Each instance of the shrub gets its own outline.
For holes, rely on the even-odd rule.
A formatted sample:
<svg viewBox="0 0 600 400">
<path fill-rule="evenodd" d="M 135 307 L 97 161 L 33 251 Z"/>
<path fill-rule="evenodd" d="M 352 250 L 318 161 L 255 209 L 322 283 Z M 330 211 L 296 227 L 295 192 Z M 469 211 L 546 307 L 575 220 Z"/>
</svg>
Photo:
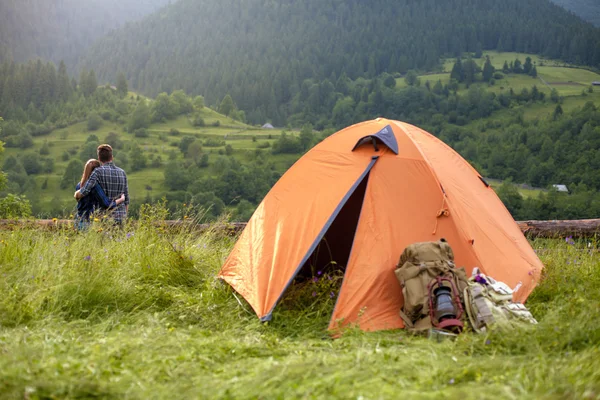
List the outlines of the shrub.
<svg viewBox="0 0 600 400">
<path fill-rule="evenodd" d="M 137 128 L 133 133 L 135 137 L 141 138 L 145 138 L 149 136 L 147 129 L 143 128 Z"/>
<path fill-rule="evenodd" d="M 87 125 L 87 129 L 90 131 L 94 131 L 100 128 L 101 127 L 103 122 L 101 117 L 96 113 L 92 113 L 88 116 Z"/>
<path fill-rule="evenodd" d="M 0 218 L 4 219 L 21 218 L 31 217 L 31 207 L 29 202 L 24 196 L 20 196 L 12 194 L 8 194 L 8 195 L 0 200 Z"/>
<path fill-rule="evenodd" d="M 45 141 L 41 147 L 39 151 L 39 154 L 42 155 L 49 155 L 50 153 L 50 149 L 47 141 Z"/>
<path fill-rule="evenodd" d="M 204 146 L 209 147 L 218 147 L 225 146 L 225 144 L 226 144 L 224 140 L 220 140 L 216 138 L 209 138 L 204 141 Z"/>
<path fill-rule="evenodd" d="M 203 127 L 206 125 L 204 120 L 201 116 L 197 115 L 193 118 L 192 123 L 192 125 L 196 127 Z"/>
</svg>

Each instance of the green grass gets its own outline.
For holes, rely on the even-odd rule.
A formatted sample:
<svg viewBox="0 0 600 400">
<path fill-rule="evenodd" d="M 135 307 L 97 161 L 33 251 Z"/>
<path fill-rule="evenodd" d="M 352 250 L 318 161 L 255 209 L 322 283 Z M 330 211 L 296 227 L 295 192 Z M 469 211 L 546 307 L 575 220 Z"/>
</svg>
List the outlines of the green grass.
<svg viewBox="0 0 600 400">
<path fill-rule="evenodd" d="M 524 197 L 522 198 L 538 197 L 539 194 L 544 191 L 544 189 L 538 188 L 527 188 L 520 186 L 522 185 L 517 185 L 518 191 Z M 485 178 L 486 180 L 493 189 L 496 190 L 502 185 L 503 181 L 496 179 Z"/>
<path fill-rule="evenodd" d="M 0 397 L 8 399 L 95 398 L 151 399 L 168 398 L 362 398 L 366 399 L 433 398 L 495 399 L 500 398 L 596 398 L 600 393 L 600 301 L 596 295 L 600 282 L 600 257 L 583 242 L 572 246 L 562 241 L 540 240 L 533 243 L 546 267 L 544 279 L 527 302 L 540 324 L 508 330 L 495 330 L 486 335 L 464 333 L 454 342 L 438 343 L 412 336 L 401 330 L 370 333 L 351 330 L 333 341 L 325 331 L 335 302 L 329 298 L 330 289 L 313 283 L 295 288 L 276 309 L 272 323 L 261 324 L 244 301 L 215 277 L 234 240 L 221 236 L 216 228 L 202 234 L 184 230 L 167 234 L 144 223 L 134 231 L 99 231 L 100 225 L 81 235 L 65 229 L 54 233 L 30 230 L 0 231 L 0 292 Z"/>
</svg>

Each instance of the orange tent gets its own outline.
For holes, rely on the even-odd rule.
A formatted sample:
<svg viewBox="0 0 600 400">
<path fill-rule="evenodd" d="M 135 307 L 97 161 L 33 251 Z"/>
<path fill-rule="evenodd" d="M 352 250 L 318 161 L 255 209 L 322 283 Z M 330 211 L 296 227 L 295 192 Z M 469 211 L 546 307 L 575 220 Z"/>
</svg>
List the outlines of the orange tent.
<svg viewBox="0 0 600 400">
<path fill-rule="evenodd" d="M 454 250 L 456 265 L 465 267 L 469 275 L 474 267 L 513 287 L 522 283 L 515 295 L 515 300 L 524 301 L 537 283 L 543 266 L 511 216 L 490 186 L 460 155 L 431 134 L 406 123 L 379 118 L 348 127 L 325 139 L 295 163 L 274 186 L 257 208 L 218 275 L 247 300 L 262 321 L 270 320 L 274 309 L 298 274 L 305 276 L 333 260 L 345 268 L 344 277 L 331 320 L 329 330 L 351 322 L 366 330 L 401 328 L 403 323 L 398 313 L 402 303 L 401 288 L 394 274 L 401 251 L 411 243 L 445 238 Z M 324 243 L 327 250 L 317 251 Z"/>
</svg>

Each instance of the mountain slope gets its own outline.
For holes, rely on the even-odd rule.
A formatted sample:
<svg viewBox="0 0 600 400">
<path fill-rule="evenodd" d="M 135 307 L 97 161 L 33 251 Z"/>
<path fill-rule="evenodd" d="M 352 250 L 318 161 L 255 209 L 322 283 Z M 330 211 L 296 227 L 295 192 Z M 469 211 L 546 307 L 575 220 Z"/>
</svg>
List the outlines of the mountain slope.
<svg viewBox="0 0 600 400">
<path fill-rule="evenodd" d="M 600 27 L 600 2 L 597 0 L 550 0 L 553 2 L 561 6 L 577 15 L 583 19 L 595 25 Z"/>
<path fill-rule="evenodd" d="M 230 92 L 240 108 L 248 111 L 249 120 L 256 122 L 267 117 L 283 122 L 290 113 L 290 102 L 294 95 L 308 89 L 303 86 L 304 79 L 329 80 L 328 87 L 344 72 L 351 78 L 375 76 L 383 72 L 405 72 L 409 69 L 431 70 L 438 65 L 440 56 L 489 49 L 541 53 L 549 57 L 590 65 L 600 65 L 600 32 L 565 10 L 545 0 L 507 0 L 500 2 L 489 0 L 374 0 L 367 3 L 359 0 L 307 0 L 302 2 L 287 0 L 250 0 L 242 2 L 231 0 L 182 0 L 142 20 L 113 32 L 92 47 L 80 66 L 96 69 L 101 81 L 113 80 L 117 70 L 125 71 L 135 88 L 151 95 L 179 88 L 204 95 L 211 105 Z M 306 98 L 328 95 L 325 87 L 325 93 L 306 93 Z"/>
<path fill-rule="evenodd" d="M 138 19 L 166 4 L 171 0 L 1 0 L 0 5 L 0 63 L 4 59 L 10 59 L 19 62 L 38 57 L 53 61 L 57 64 L 64 59 L 68 66 L 72 66 L 76 61 L 78 56 L 95 40 L 127 22 Z"/>
</svg>

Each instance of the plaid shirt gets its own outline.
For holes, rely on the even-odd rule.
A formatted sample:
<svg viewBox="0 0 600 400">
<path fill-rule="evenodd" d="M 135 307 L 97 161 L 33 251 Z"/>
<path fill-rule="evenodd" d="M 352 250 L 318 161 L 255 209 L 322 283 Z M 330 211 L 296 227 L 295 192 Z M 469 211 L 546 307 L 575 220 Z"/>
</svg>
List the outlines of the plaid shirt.
<svg viewBox="0 0 600 400">
<path fill-rule="evenodd" d="M 120 168 L 116 167 L 112 161 L 104 164 L 94 170 L 80 192 L 84 196 L 89 194 L 96 184 L 99 184 L 110 200 L 116 200 L 121 194 L 125 194 L 125 201 L 112 210 L 111 216 L 117 221 L 121 222 L 125 220 L 127 216 L 126 205 L 129 205 L 129 198 L 127 178 L 125 172 Z"/>
</svg>

